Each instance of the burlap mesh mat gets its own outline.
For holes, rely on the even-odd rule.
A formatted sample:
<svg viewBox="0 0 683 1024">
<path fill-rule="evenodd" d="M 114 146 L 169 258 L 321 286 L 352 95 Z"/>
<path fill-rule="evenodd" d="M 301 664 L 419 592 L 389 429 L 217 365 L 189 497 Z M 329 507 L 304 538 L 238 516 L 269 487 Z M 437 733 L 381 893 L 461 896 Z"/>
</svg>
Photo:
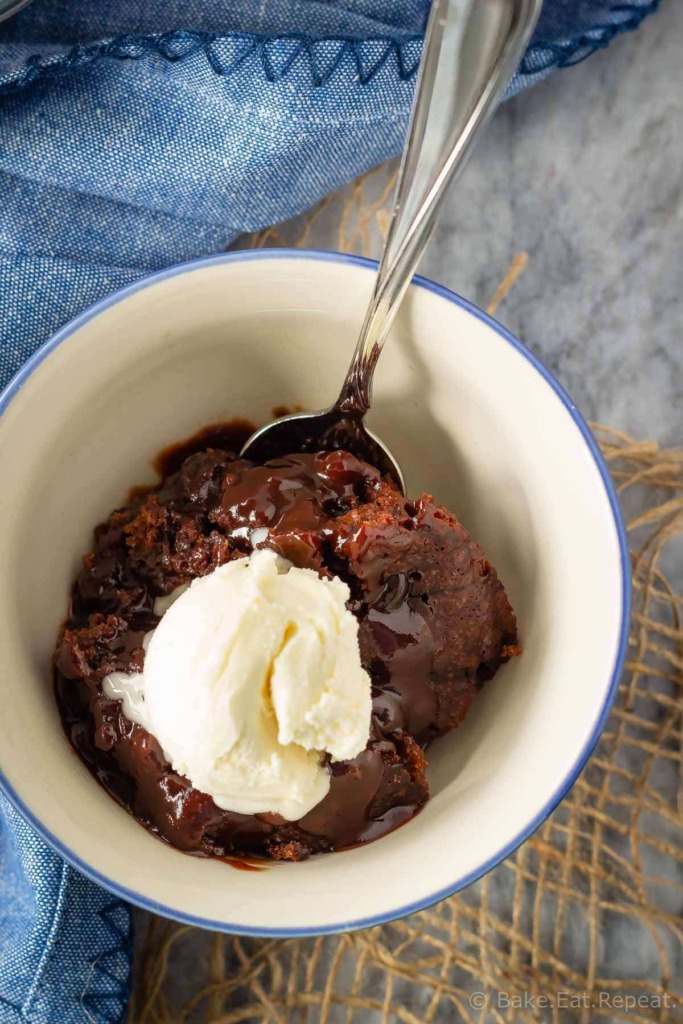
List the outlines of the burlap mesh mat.
<svg viewBox="0 0 683 1024">
<path fill-rule="evenodd" d="M 278 1024 L 439 1024 L 463 1022 L 668 1021 L 683 1020 L 683 816 L 681 807 L 683 647 L 683 598 L 668 581 L 667 565 L 680 575 L 683 526 L 683 450 L 665 450 L 596 425 L 595 430 L 620 492 L 627 519 L 633 561 L 634 603 L 627 668 L 612 715 L 588 767 L 557 811 L 515 854 L 476 885 L 430 909 L 390 925 L 350 935 L 298 940 L 254 940 L 216 935 L 156 918 L 142 920 L 129 1024 L 179 1024 L 183 1022 Z M 272 229 L 242 242 L 253 246 L 308 245 L 314 223 L 338 224 L 340 250 L 372 252 L 386 224 L 393 179 L 386 173 L 361 180 L 284 229 Z M 526 265 L 526 254 L 518 255 L 489 306 L 494 312 Z"/>
</svg>

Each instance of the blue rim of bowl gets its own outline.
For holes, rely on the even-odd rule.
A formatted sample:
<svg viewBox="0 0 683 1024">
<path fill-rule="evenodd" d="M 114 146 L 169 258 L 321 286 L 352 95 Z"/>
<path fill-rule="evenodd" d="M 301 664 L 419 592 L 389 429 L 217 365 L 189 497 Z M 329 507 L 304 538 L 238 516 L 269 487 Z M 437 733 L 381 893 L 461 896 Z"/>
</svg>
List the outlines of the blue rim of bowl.
<svg viewBox="0 0 683 1024">
<path fill-rule="evenodd" d="M 583 438 L 601 477 L 611 509 L 620 552 L 622 603 L 619 639 L 610 681 L 600 713 L 582 750 L 564 780 L 533 818 L 499 851 L 478 867 L 435 893 L 377 916 L 311 928 L 253 928 L 191 915 L 152 900 L 107 878 L 81 859 L 48 830 L 25 804 L 0 770 L 0 790 L 44 840 L 66 861 L 91 880 L 123 899 L 144 909 L 191 925 L 242 936 L 291 938 L 341 933 L 385 924 L 429 907 L 475 882 L 507 858 L 543 823 L 573 786 L 591 754 L 606 723 L 622 674 L 628 646 L 631 603 L 631 567 L 625 526 L 614 485 L 607 466 L 589 426 L 567 393 L 541 361 L 501 324 L 467 300 L 424 277 L 415 276 L 413 284 L 461 308 L 486 324 L 528 361 L 552 389 L 567 410 Z M 334 252 L 300 249 L 260 249 L 221 254 L 186 262 L 155 273 L 114 292 L 80 314 L 51 337 L 20 369 L 0 395 L 0 416 L 32 373 L 55 349 L 89 321 L 135 293 L 175 276 L 217 265 L 257 260 L 296 259 L 341 263 L 376 272 L 378 263 L 367 258 Z"/>
</svg>

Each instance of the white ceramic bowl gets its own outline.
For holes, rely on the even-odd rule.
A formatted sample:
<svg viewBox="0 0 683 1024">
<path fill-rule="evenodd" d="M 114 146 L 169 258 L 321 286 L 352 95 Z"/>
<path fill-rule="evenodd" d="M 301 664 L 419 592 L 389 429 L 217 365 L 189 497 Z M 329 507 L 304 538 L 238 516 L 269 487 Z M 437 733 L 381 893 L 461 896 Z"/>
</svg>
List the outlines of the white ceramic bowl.
<svg viewBox="0 0 683 1024">
<path fill-rule="evenodd" d="M 111 296 L 62 329 L 24 368 L 0 400 L 0 621 L 4 622 L 0 659 L 0 764 L 4 792 L 51 845 L 85 874 L 136 904 L 185 921 L 234 933 L 280 935 L 333 932 L 380 923 L 426 906 L 475 880 L 507 855 L 542 822 L 575 780 L 603 726 L 624 660 L 629 609 L 629 568 L 623 529 L 609 475 L 584 420 L 546 369 L 506 330 L 471 305 L 426 280 L 415 281 L 378 369 L 371 424 L 403 463 L 410 493 L 430 491 L 459 516 L 495 563 L 518 615 L 524 655 L 503 668 L 479 696 L 464 726 L 432 747 L 429 757 L 432 799 L 415 821 L 368 847 L 253 873 L 182 855 L 149 835 L 102 791 L 70 749 L 62 732 L 51 689 L 50 657 L 81 555 L 90 547 L 92 527 L 122 501 L 129 486 L 153 480 L 150 461 L 161 448 L 214 421 L 241 416 L 262 424 L 277 404 L 318 409 L 332 400 L 342 378 L 372 285 L 375 264 L 355 258 L 297 251 L 263 251 L 216 257 L 165 271 Z"/>
</svg>

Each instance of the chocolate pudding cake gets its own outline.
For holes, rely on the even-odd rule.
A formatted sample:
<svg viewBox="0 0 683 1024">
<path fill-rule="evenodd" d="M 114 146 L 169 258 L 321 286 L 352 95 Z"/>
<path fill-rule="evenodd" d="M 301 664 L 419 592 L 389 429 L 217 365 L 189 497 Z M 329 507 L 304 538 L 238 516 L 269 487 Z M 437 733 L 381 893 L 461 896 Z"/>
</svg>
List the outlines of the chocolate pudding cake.
<svg viewBox="0 0 683 1024">
<path fill-rule="evenodd" d="M 346 451 L 294 454 L 257 465 L 237 457 L 240 439 L 232 432 L 207 435 L 165 458 L 163 481 L 152 490 L 132 492 L 129 502 L 96 528 L 94 545 L 73 588 L 69 614 L 55 653 L 56 695 L 69 740 L 103 786 L 146 827 L 178 849 L 206 856 L 297 860 L 375 840 L 414 816 L 430 795 L 425 774 L 429 744 L 460 725 L 480 688 L 518 650 L 515 617 L 495 569 L 456 518 L 427 495 L 408 501 L 377 469 Z M 268 809 L 253 814 L 221 807 L 170 762 L 162 744 L 102 684 L 116 672 L 135 678 L 145 670 L 147 640 L 159 625 L 166 598 L 233 561 L 249 559 L 262 549 L 274 552 L 286 565 L 313 572 L 322 581 L 341 580 L 347 587 L 346 609 L 354 615 L 360 666 L 367 675 L 369 719 L 359 754 L 347 760 L 319 754 L 327 794 L 296 821 Z"/>
</svg>

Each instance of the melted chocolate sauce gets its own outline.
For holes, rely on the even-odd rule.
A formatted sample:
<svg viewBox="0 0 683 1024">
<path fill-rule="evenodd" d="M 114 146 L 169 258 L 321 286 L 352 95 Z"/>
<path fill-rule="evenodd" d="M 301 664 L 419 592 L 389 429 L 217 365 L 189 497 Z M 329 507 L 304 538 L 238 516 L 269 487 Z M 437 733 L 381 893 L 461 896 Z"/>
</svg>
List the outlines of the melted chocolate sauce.
<svg viewBox="0 0 683 1024">
<path fill-rule="evenodd" d="M 215 449 L 233 453 L 240 452 L 246 442 L 257 428 L 247 420 L 238 419 L 230 421 L 213 424 L 203 428 L 184 441 L 166 447 L 154 459 L 153 466 L 161 478 L 165 478 L 177 472 L 189 456 L 211 449 Z M 281 412 L 277 415 L 286 415 Z"/>
<path fill-rule="evenodd" d="M 312 454 L 322 451 L 344 451 L 349 452 L 376 468 L 382 476 L 390 480 L 395 478 L 395 466 L 385 451 L 365 429 L 363 415 L 350 412 L 346 413 L 334 409 L 326 413 L 318 413 L 313 416 L 305 416 L 274 424 L 267 432 L 249 445 L 249 458 L 256 462 L 264 462 L 294 453 L 305 453 Z M 280 408 L 279 415 L 287 415 Z M 394 480 L 395 484 L 400 485 L 400 480 Z"/>
</svg>

